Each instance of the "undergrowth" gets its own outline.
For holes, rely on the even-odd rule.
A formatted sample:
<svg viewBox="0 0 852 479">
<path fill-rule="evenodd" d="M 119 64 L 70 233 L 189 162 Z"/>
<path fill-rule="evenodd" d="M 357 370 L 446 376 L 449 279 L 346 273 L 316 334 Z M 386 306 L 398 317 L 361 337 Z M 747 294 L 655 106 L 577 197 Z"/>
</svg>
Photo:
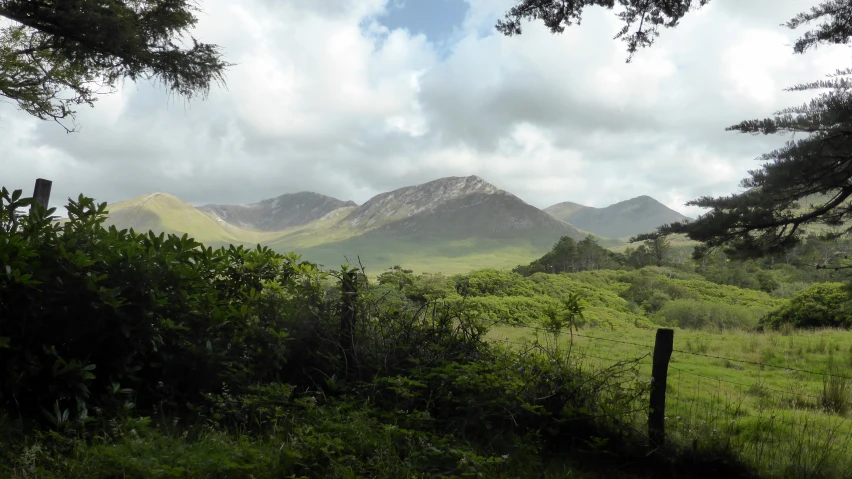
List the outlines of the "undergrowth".
<svg viewBox="0 0 852 479">
<path fill-rule="evenodd" d="M 558 477 L 585 475 L 615 477 L 749 476 L 730 450 L 696 455 L 677 444 L 650 452 L 643 434 L 631 425 L 645 410 L 648 381 L 638 375 L 635 362 L 622 362 L 603 368 L 589 368 L 562 347 L 582 316 L 583 306 L 569 296 L 539 311 L 550 320 L 547 341 L 530 344 L 520 350 L 491 343 L 481 304 L 468 299 L 510 291 L 515 286 L 473 279 L 452 282 L 453 295 L 442 278 L 412 291 L 387 282 L 373 287 L 357 269 L 324 272 L 294 255 L 282 256 L 264 248 L 208 248 L 186 237 L 145 234 L 102 227 L 106 207 L 82 196 L 68 205 L 69 220 L 58 226 L 38 205 L 22 216 L 16 211 L 33 203 L 3 189 L 0 198 L 0 258 L 0 360 L 5 373 L 0 385 L 1 476 L 14 478 L 117 477 L 195 478 L 330 477 Z M 599 300 L 626 305 L 620 297 L 607 295 Z"/>
</svg>

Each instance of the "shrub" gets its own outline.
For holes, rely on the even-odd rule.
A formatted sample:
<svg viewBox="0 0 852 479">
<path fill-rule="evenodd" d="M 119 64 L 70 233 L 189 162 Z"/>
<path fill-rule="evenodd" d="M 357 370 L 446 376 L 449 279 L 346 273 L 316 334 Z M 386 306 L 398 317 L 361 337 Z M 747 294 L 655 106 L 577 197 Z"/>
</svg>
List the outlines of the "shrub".
<svg viewBox="0 0 852 479">
<path fill-rule="evenodd" d="M 41 417 L 43 412 L 58 420 L 85 419 L 93 407 L 114 412 L 136 405 L 144 410 L 167 405 L 179 407 L 226 381 L 238 384 L 278 379 L 286 359 L 287 332 L 282 321 L 301 315 L 310 315 L 320 293 L 317 268 L 293 255 L 284 257 L 262 247 L 251 251 L 238 246 L 213 251 L 186 237 L 103 228 L 106 204 L 98 205 L 83 196 L 68 205 L 69 220 L 60 225 L 51 220 L 49 211 L 34 206 L 26 216 L 15 215 L 18 208 L 29 206 L 30 201 L 3 189 L 0 201 L 0 280 L 0 362 L 4 371 L 0 384 L 0 405 L 28 419 Z"/>
<path fill-rule="evenodd" d="M 770 312 L 760 323 L 770 327 L 777 328 L 784 323 L 789 323 L 798 328 L 822 328 L 826 327 L 845 328 L 852 327 L 852 312 L 849 308 L 849 297 L 846 287 L 840 283 L 818 283 L 800 292 L 782 306 Z"/>
</svg>

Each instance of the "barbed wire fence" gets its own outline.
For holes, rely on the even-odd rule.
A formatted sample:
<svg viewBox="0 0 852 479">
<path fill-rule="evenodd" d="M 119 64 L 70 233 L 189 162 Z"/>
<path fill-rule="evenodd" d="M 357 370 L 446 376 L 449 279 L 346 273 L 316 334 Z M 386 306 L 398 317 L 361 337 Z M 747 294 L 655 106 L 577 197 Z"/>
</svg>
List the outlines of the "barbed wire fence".
<svg viewBox="0 0 852 479">
<path fill-rule="evenodd" d="M 712 354 L 681 348 L 675 338 L 670 361 L 665 366 L 667 371 L 664 398 L 663 435 L 670 441 L 697 449 L 706 446 L 726 447 L 748 458 L 758 468 L 783 475 L 796 474 L 801 478 L 817 472 L 839 477 L 852 477 L 852 422 L 846 416 L 852 409 L 852 376 L 832 371 L 823 371 Z M 573 353 L 579 362 L 604 366 L 632 360 L 651 384 L 651 391 L 658 386 L 652 378 L 655 350 L 660 345 L 599 336 L 589 332 L 574 332 Z M 633 429 L 643 434 L 651 447 L 655 446 L 653 426 L 648 423 L 653 411 L 650 398 L 645 397 L 644 414 L 633 415 Z M 502 338 L 497 340 L 514 347 L 524 347 L 549 332 L 543 327 L 501 323 L 533 333 L 532 338 Z M 786 386 L 781 386 L 777 374 L 770 383 L 764 376 L 769 371 L 785 373 Z M 686 359 L 691 357 L 719 362 L 709 367 Z M 850 404 L 847 409 L 838 398 L 832 403 L 835 394 L 845 395 Z M 592 348 L 595 343 L 609 343 L 609 348 Z M 736 377 L 739 372 L 751 372 L 752 376 Z M 822 385 L 822 390 L 814 390 L 814 383 Z"/>
</svg>

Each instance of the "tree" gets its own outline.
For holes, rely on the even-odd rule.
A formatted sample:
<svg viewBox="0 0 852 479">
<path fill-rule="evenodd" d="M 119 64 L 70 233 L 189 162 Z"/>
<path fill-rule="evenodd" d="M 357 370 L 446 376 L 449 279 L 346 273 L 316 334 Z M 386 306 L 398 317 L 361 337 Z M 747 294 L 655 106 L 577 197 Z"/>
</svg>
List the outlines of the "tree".
<svg viewBox="0 0 852 479">
<path fill-rule="evenodd" d="M 206 97 L 212 83 L 224 84 L 224 72 L 230 64 L 223 61 L 218 46 L 199 42 L 187 32 L 197 23 L 195 14 L 198 10 L 193 0 L 0 0 L 0 16 L 12 22 L 0 22 L 0 96 L 12 100 L 21 109 L 42 120 L 54 120 L 69 132 L 76 130 L 63 124 L 61 120 L 75 120 L 75 106 L 84 104 L 92 106 L 99 95 L 115 91 L 120 80 L 158 79 L 172 92 L 189 99 L 197 95 Z"/>
<path fill-rule="evenodd" d="M 555 274 L 570 272 L 574 273 L 582 271 L 604 269 L 617 269 L 621 267 L 618 256 L 598 244 L 592 235 L 589 235 L 579 243 L 569 236 L 562 236 L 547 254 L 527 265 L 520 265 L 512 271 L 526 277 L 541 272 Z"/>
<path fill-rule="evenodd" d="M 671 248 L 671 244 L 665 236 L 659 235 L 650 238 L 645 241 L 645 245 L 656 266 L 663 266 L 667 259 Z"/>
<path fill-rule="evenodd" d="M 628 46 L 628 63 L 639 48 L 650 46 L 659 34 L 659 27 L 675 27 L 682 17 L 696 5 L 700 7 L 706 5 L 711 0 L 617 0 L 621 10 L 616 14 L 625 24 L 615 37 L 626 42 Z M 588 7 L 596 6 L 614 9 L 616 0 L 521 0 L 518 4 L 510 9 L 505 15 L 504 19 L 497 22 L 496 29 L 507 36 L 522 34 L 522 20 L 542 20 L 552 33 L 562 33 L 566 27 L 581 23 L 583 10 Z"/>
<path fill-rule="evenodd" d="M 832 228 L 825 237 L 836 238 L 851 231 L 847 223 L 852 217 L 852 123 L 852 69 L 837 71 L 824 80 L 792 86 L 788 91 L 824 90 L 807 104 L 775 112 L 772 118 L 744 121 L 726 130 L 754 134 L 804 134 L 803 138 L 790 141 L 783 147 L 761 156 L 762 165 L 742 181 L 743 192 L 723 197 L 701 197 L 686 204 L 711 209 L 696 220 L 665 225 L 653 233 L 638 236 L 630 241 L 644 241 L 659 235 L 682 234 L 703 244 L 695 252 L 697 257 L 717 248 L 723 248 L 734 257 L 754 257 L 786 251 L 801 242 L 805 225 L 822 224 Z M 580 20 L 583 9 L 592 5 L 613 9 L 617 3 L 621 9 L 617 14 L 626 24 L 616 37 L 628 41 L 629 59 L 639 47 L 649 46 L 657 35 L 659 26 L 672 27 L 695 5 L 699 7 L 708 4 L 706 0 L 568 0 L 524 0 L 508 12 L 505 21 L 498 22 L 497 29 L 508 35 L 521 33 L 521 19 L 540 19 L 555 33 Z M 801 13 L 782 25 L 792 29 L 818 23 L 795 42 L 793 51 L 800 54 L 824 44 L 848 44 L 852 35 L 852 0 L 825 0 L 809 11 Z"/>
</svg>

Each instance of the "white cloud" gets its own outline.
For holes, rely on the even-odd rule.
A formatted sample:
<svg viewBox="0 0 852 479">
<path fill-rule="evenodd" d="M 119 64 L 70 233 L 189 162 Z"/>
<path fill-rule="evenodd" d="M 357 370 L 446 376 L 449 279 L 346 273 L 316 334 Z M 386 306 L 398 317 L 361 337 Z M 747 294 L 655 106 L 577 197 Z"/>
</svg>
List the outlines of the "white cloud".
<svg viewBox="0 0 852 479">
<path fill-rule="evenodd" d="M 160 87 L 134 83 L 80 112 L 81 134 L 67 135 L 54 124 L 38 122 L 8 105 L 0 105 L 0 170 L 6 186 L 30 188 L 36 176 L 54 179 L 54 200 L 83 193 L 108 202 L 155 191 L 169 192 L 195 203 L 238 203 L 255 201 L 291 191 L 310 190 L 360 202 L 379 192 L 444 176 L 477 174 L 541 208 L 566 199 L 599 207 L 646 193 L 690 215 L 698 212 L 681 207 L 687 198 L 732 193 L 757 156 L 784 140 L 725 133 L 725 126 L 804 101 L 808 95 L 781 92 L 783 88 L 848 65 L 848 48 L 826 48 L 804 55 L 792 55 L 790 44 L 797 35 L 776 25 L 814 3 L 789 0 L 715 0 L 703 10 L 691 13 L 676 30 L 665 30 L 653 48 L 639 52 L 631 64 L 625 64 L 625 45 L 611 39 L 618 27 L 615 17 L 601 9 L 588 10 L 583 23 L 555 36 L 538 23 L 527 26 L 520 37 L 502 37 L 492 27 L 513 0 L 469 0 L 470 8 L 449 56 L 438 56 L 435 45 L 441 41 L 383 27 L 375 18 L 387 7 L 385 0 L 248 0 L 244 2 L 205 0 L 197 34 L 201 40 L 222 45 L 228 60 L 237 64 L 228 72 L 228 90 L 214 89 L 208 101 L 176 102 Z"/>
</svg>

